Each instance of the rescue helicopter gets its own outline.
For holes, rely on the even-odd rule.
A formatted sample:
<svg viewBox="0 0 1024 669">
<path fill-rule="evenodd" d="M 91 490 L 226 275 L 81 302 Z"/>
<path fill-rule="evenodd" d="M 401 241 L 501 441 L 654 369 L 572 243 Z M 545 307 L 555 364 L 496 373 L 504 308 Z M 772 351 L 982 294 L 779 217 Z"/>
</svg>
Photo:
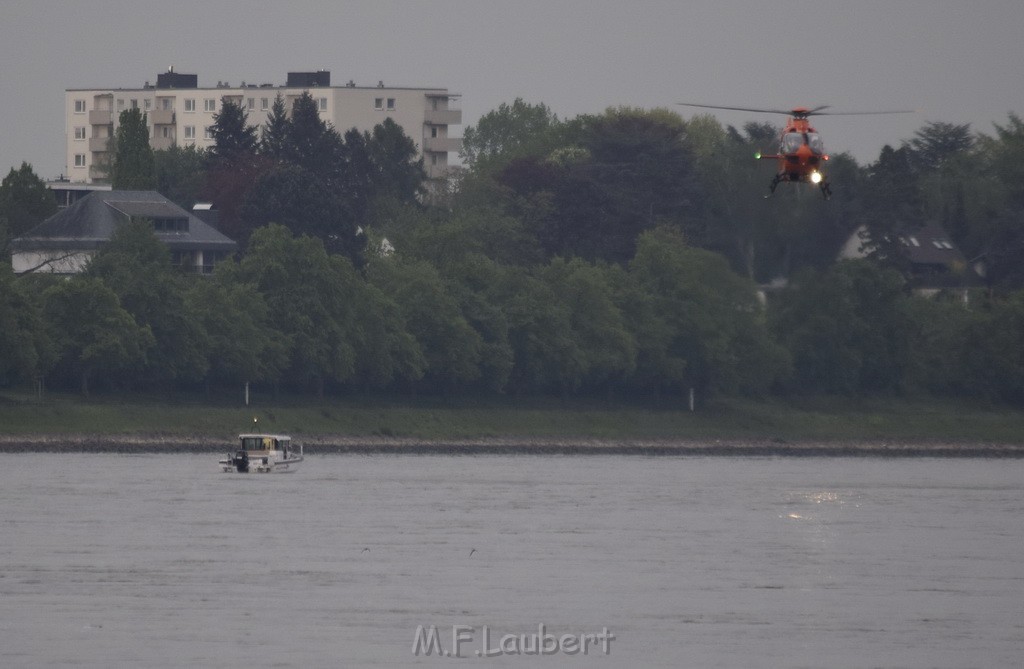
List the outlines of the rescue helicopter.
<svg viewBox="0 0 1024 669">
<path fill-rule="evenodd" d="M 759 160 L 777 160 L 777 171 L 770 185 L 770 193 L 764 197 L 771 197 L 780 182 L 809 183 L 817 186 L 826 200 L 832 195 L 831 186 L 823 169 L 829 157 L 825 152 L 823 142 L 817 130 L 810 125 L 809 117 L 813 115 L 851 115 L 912 113 L 912 110 L 849 112 L 826 112 L 830 107 L 825 105 L 812 108 L 798 107 L 788 110 L 735 107 L 685 103 L 677 103 L 683 106 L 712 109 L 779 114 L 790 116 L 781 134 L 778 151 L 774 154 L 755 153 L 755 158 Z"/>
</svg>

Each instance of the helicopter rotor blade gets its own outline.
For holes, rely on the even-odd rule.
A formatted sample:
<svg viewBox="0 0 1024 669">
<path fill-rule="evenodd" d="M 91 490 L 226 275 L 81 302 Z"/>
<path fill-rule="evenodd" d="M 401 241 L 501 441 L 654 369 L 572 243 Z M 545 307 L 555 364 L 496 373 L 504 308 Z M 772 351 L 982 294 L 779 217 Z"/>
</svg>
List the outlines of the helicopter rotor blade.
<svg viewBox="0 0 1024 669">
<path fill-rule="evenodd" d="M 823 105 L 810 109 L 795 108 L 788 110 L 711 105 L 679 102 L 678 105 L 691 107 L 761 113 L 784 114 L 782 115 L 821 116 L 828 115 L 832 116 L 847 115 L 867 115 L 916 113 L 920 110 L 895 110 L 873 111 L 854 111 L 850 112 L 834 111 L 822 111 L 830 108 L 830 105 Z"/>
<path fill-rule="evenodd" d="M 788 115 L 792 114 L 792 110 L 753 108 L 726 106 L 711 105 L 680 102 L 676 105 L 700 108 L 738 111 L 742 111 L 760 113 L 770 113 Z"/>
<path fill-rule="evenodd" d="M 899 114 L 916 113 L 920 110 L 886 110 L 882 111 L 863 111 L 841 112 L 810 112 L 818 116 L 827 115 L 835 116 L 846 115 L 869 115 L 892 114 Z"/>
</svg>

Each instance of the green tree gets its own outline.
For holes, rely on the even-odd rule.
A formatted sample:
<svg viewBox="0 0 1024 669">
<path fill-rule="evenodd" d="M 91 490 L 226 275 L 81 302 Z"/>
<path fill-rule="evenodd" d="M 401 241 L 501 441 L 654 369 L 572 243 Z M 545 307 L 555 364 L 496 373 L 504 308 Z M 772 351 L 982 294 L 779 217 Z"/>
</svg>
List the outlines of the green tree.
<svg viewBox="0 0 1024 669">
<path fill-rule="evenodd" d="M 509 270 L 479 253 L 468 253 L 459 258 L 439 268 L 449 292 L 458 304 L 461 314 L 480 337 L 480 371 L 479 384 L 490 391 L 503 392 L 509 381 L 514 359 L 508 336 L 508 320 L 500 302 L 494 292 L 494 287 Z"/>
<path fill-rule="evenodd" d="M 909 148 L 909 157 L 911 165 L 920 173 L 938 170 L 949 160 L 968 152 L 973 148 L 975 140 L 969 124 L 956 125 L 942 122 L 930 122 L 915 132 L 914 137 L 903 144 Z"/>
<path fill-rule="evenodd" d="M 1015 291 L 1003 296 L 997 296 L 982 303 L 971 315 L 964 333 L 963 349 L 954 352 L 963 363 L 962 387 L 968 397 L 979 397 L 1011 403 L 1020 406 L 1024 399 L 1024 322 L 1024 291 Z"/>
<path fill-rule="evenodd" d="M 39 302 L 23 289 L 22 282 L 16 281 L 10 265 L 6 263 L 0 263 L 0 383 L 19 380 L 26 381 L 49 371 L 54 362 L 54 350 L 42 319 Z"/>
<path fill-rule="evenodd" d="M 426 177 L 423 168 L 423 158 L 419 157 L 415 142 L 405 134 L 402 127 L 388 117 L 384 122 L 375 126 L 365 139 L 366 148 L 374 168 L 374 189 L 376 197 L 390 197 L 407 202 L 414 202 L 421 195 L 424 181 Z M 355 170 L 356 165 L 350 167 Z"/>
<path fill-rule="evenodd" d="M 214 165 L 208 169 L 204 185 L 200 193 L 200 197 L 215 204 L 219 213 L 218 226 L 221 232 L 239 243 L 240 247 L 245 249 L 249 236 L 258 224 L 249 218 L 245 209 L 247 201 L 262 179 L 278 164 L 263 155 L 258 155 L 251 161 L 243 161 L 234 164 L 224 163 Z"/>
<path fill-rule="evenodd" d="M 697 169 L 696 176 L 705 195 L 699 215 L 688 221 L 684 229 L 691 244 L 714 250 L 729 258 L 736 270 L 751 279 L 755 278 L 758 262 L 768 251 L 764 246 L 777 222 L 775 212 L 765 204 L 763 195 L 766 189 L 767 174 L 753 157 L 762 145 L 760 126 L 748 123 L 748 133 L 744 137 L 730 127 L 727 133 L 711 115 L 697 115 L 687 123 L 687 142 L 694 152 Z M 772 128 L 773 139 L 777 132 Z"/>
<path fill-rule="evenodd" d="M 289 128 L 289 121 L 283 96 L 279 93 L 272 104 L 267 120 L 262 129 L 259 149 L 262 154 L 274 161 L 285 159 Z"/>
<path fill-rule="evenodd" d="M 284 226 L 273 224 L 255 230 L 251 238 L 248 252 L 235 269 L 239 280 L 252 285 L 262 294 L 269 310 L 268 318 L 284 336 L 289 345 L 286 378 L 294 383 L 315 385 L 318 395 L 323 396 L 326 381 L 345 383 L 355 379 L 357 364 L 356 334 L 357 316 L 353 295 L 362 289 L 362 284 L 350 262 L 343 257 L 328 255 L 320 240 L 305 236 L 296 237 Z"/>
<path fill-rule="evenodd" d="M 464 127 L 461 156 L 470 167 L 501 156 L 507 158 L 527 154 L 546 153 L 538 147 L 544 146 L 547 134 L 559 124 L 557 116 L 543 103 L 533 105 L 517 97 L 512 104 L 503 103 L 496 109 L 482 116 L 477 124 Z"/>
<path fill-rule="evenodd" d="M 35 174 L 31 166 L 24 161 L 19 169 L 12 168 L 0 184 L 0 250 L 6 250 L 9 239 L 20 236 L 58 211 L 53 192 L 48 189 L 44 181 Z"/>
<path fill-rule="evenodd" d="M 580 387 L 583 382 L 586 369 L 585 355 L 572 332 L 572 310 L 549 283 L 525 271 L 509 271 L 503 273 L 493 289 L 494 299 L 501 307 L 507 322 L 509 344 L 512 350 L 514 362 L 508 385 L 509 389 L 517 395 L 536 393 L 569 393 Z"/>
<path fill-rule="evenodd" d="M 316 174 L 298 165 L 290 164 L 278 164 L 262 175 L 250 191 L 241 209 L 241 217 L 254 227 L 260 227 L 269 223 L 277 223 L 285 226 L 297 235 L 307 235 L 318 238 L 331 253 L 340 253 L 353 260 L 359 258 L 365 244 L 365 236 L 358 233 L 354 219 L 346 204 L 330 186 Z"/>
<path fill-rule="evenodd" d="M 909 393 L 952 396 L 973 394 L 977 389 L 969 375 L 966 363 L 979 340 L 971 340 L 980 317 L 976 310 L 967 308 L 962 302 L 941 297 L 931 298 L 912 296 L 906 302 L 907 325 L 909 330 L 908 358 L 901 387 Z"/>
<path fill-rule="evenodd" d="M 54 285 L 47 289 L 43 295 L 43 313 L 51 338 L 55 343 L 59 362 L 58 369 L 77 377 L 82 395 L 88 395 L 92 380 L 101 371 L 106 379 L 118 373 L 124 374 L 140 367 L 155 342 L 148 327 L 138 325 L 133 317 L 120 306 L 117 295 L 98 278 L 80 275 Z"/>
<path fill-rule="evenodd" d="M 422 349 L 408 328 L 406 320 L 400 307 L 375 285 L 360 283 L 362 289 L 354 292 L 350 297 L 354 310 L 359 315 L 356 321 L 353 336 L 357 352 L 355 379 L 365 387 L 378 388 L 414 383 L 422 379 L 426 365 Z"/>
<path fill-rule="evenodd" d="M 581 385 L 609 390 L 632 375 L 636 367 L 637 347 L 636 342 L 615 299 L 613 282 L 609 275 L 616 270 L 603 266 L 590 264 L 578 259 L 567 262 L 557 257 L 539 274 L 568 308 L 571 335 L 581 354 L 581 365 L 578 381 Z"/>
<path fill-rule="evenodd" d="M 773 325 L 779 340 L 792 355 L 794 369 L 792 387 L 803 392 L 819 392 L 854 394 L 878 392 L 893 393 L 903 389 L 907 370 L 912 362 L 909 347 L 913 338 L 906 307 L 905 282 L 893 269 L 884 269 L 869 260 L 845 260 L 824 273 L 809 272 L 797 277 L 795 286 L 780 295 L 773 308 Z"/>
<path fill-rule="evenodd" d="M 153 151 L 157 191 L 184 209 L 189 210 L 198 202 L 206 179 L 206 153 L 192 145 L 182 147 L 174 145 L 167 149 Z"/>
<path fill-rule="evenodd" d="M 995 137 L 981 136 L 975 163 L 971 164 L 978 178 L 963 187 L 964 198 L 968 198 L 968 229 L 963 239 L 958 239 L 969 257 L 983 259 L 987 267 L 986 278 L 989 284 L 1005 292 L 1024 288 L 1024 225 L 1024 170 L 1024 123 L 1019 116 L 1010 113 L 1008 122 L 1004 125 L 995 124 Z"/>
<path fill-rule="evenodd" d="M 293 102 L 284 149 L 284 159 L 315 174 L 321 174 L 332 167 L 331 162 L 332 154 L 337 145 L 337 133 L 320 118 L 318 104 L 307 91 Z"/>
<path fill-rule="evenodd" d="M 623 108 L 609 111 L 602 116 L 582 118 L 573 123 L 572 140 L 557 153 L 545 158 L 535 156 L 513 160 L 498 173 L 497 179 L 510 193 L 510 211 L 515 215 L 536 221 L 538 237 L 549 256 L 577 256 L 590 260 L 606 260 L 621 263 L 632 257 L 637 236 L 643 231 L 662 224 L 680 225 L 699 204 L 698 184 L 693 178 L 693 157 L 685 141 L 685 127 L 678 115 L 662 110 L 642 111 Z"/>
<path fill-rule="evenodd" d="M 155 346 L 148 351 L 143 378 L 151 382 L 181 381 L 194 382 L 204 379 L 208 370 L 207 335 L 185 301 L 188 277 L 173 269 L 167 247 L 156 238 L 151 221 L 134 220 L 122 224 L 116 229 L 110 240 L 93 258 L 86 269 L 86 275 L 101 279 L 118 297 L 121 306 L 152 334 Z"/>
<path fill-rule="evenodd" d="M 220 111 L 214 115 L 214 124 L 212 128 L 214 144 L 209 151 L 209 158 L 214 162 L 233 164 L 245 161 L 250 161 L 257 151 L 258 143 L 257 136 L 258 128 L 248 124 L 248 117 L 246 111 L 238 104 L 229 99 L 224 99 Z"/>
<path fill-rule="evenodd" d="M 186 310 L 193 315 L 207 336 L 208 381 L 236 383 L 257 382 L 276 382 L 280 379 L 288 364 L 288 341 L 286 336 L 276 327 L 264 298 L 253 286 L 237 280 L 237 272 L 226 267 L 222 272 L 219 267 L 214 277 L 191 283 L 185 295 Z"/>
<path fill-rule="evenodd" d="M 368 279 L 398 306 L 410 332 L 419 344 L 424 362 L 424 383 L 434 389 L 447 392 L 459 389 L 479 380 L 483 338 L 467 321 L 454 297 L 449 293 L 442 278 L 436 269 L 424 261 L 406 261 L 396 255 L 377 259 L 367 267 Z"/>
<path fill-rule="evenodd" d="M 122 111 L 119 117 L 119 124 L 115 134 L 115 151 L 111 171 L 111 183 L 114 190 L 153 190 L 156 184 L 154 155 L 149 143 L 149 133 L 146 121 L 146 117 L 140 109 L 132 108 Z"/>
<path fill-rule="evenodd" d="M 867 168 L 864 222 L 868 235 L 863 244 L 870 258 L 904 272 L 908 270 L 905 251 L 900 237 L 924 226 L 925 220 L 919 182 L 913 169 L 910 151 L 906 146 L 896 150 L 886 145 L 882 150 L 878 161 Z"/>
<path fill-rule="evenodd" d="M 733 272 L 723 257 L 705 250 L 687 247 L 677 229 L 662 227 L 645 233 L 639 238 L 636 254 L 628 268 L 642 290 L 652 296 L 654 310 L 668 327 L 668 336 L 660 337 L 666 348 L 660 351 L 647 349 L 646 354 L 654 356 L 653 360 L 640 361 L 643 367 L 649 369 L 654 361 L 664 365 L 668 373 L 659 382 L 662 390 L 679 392 L 693 387 L 703 395 L 718 393 L 762 393 L 787 372 L 788 360 L 786 354 L 771 338 L 752 283 Z"/>
</svg>

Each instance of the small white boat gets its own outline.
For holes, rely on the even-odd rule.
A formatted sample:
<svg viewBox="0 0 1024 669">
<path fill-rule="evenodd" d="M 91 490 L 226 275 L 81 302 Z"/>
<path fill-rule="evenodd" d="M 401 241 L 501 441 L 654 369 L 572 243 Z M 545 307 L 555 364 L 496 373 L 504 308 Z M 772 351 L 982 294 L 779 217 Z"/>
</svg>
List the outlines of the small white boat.
<svg viewBox="0 0 1024 669">
<path fill-rule="evenodd" d="M 299 444 L 296 452 L 289 436 L 275 434 L 247 433 L 239 435 L 240 447 L 233 453 L 228 453 L 227 457 L 219 461 L 223 472 L 250 473 L 277 473 L 294 471 L 297 465 L 303 461 L 303 447 Z"/>
</svg>

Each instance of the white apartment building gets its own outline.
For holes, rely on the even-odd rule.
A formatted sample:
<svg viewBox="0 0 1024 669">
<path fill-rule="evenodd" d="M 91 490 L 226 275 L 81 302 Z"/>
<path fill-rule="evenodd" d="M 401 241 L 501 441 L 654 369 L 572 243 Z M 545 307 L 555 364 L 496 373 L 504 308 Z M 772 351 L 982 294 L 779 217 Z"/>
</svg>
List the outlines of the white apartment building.
<svg viewBox="0 0 1024 669">
<path fill-rule="evenodd" d="M 277 94 L 283 95 L 287 110 L 302 93 L 308 93 L 318 102 L 321 118 L 342 133 L 353 128 L 367 132 L 390 116 L 418 146 L 428 178 L 442 178 L 448 173 L 449 154 L 460 151 L 461 139 L 449 137 L 449 127 L 461 124 L 461 110 L 453 105 L 459 96 L 441 88 L 386 87 L 381 81 L 374 87 L 357 86 L 351 81 L 342 86 L 331 86 L 329 71 L 288 73 L 286 85 L 240 83 L 237 87 L 219 81 L 215 87 L 198 87 L 198 75 L 175 73 L 172 68 L 157 76 L 157 84 L 130 89 L 66 89 L 66 168 L 70 181 L 89 183 L 106 180 L 109 161 L 109 140 L 116 131 L 120 112 L 130 108 L 142 108 L 150 130 L 150 144 L 154 150 L 169 148 L 173 145 L 207 148 L 213 145 L 211 128 L 224 100 L 231 100 L 246 111 L 249 125 L 264 126 Z"/>
</svg>

